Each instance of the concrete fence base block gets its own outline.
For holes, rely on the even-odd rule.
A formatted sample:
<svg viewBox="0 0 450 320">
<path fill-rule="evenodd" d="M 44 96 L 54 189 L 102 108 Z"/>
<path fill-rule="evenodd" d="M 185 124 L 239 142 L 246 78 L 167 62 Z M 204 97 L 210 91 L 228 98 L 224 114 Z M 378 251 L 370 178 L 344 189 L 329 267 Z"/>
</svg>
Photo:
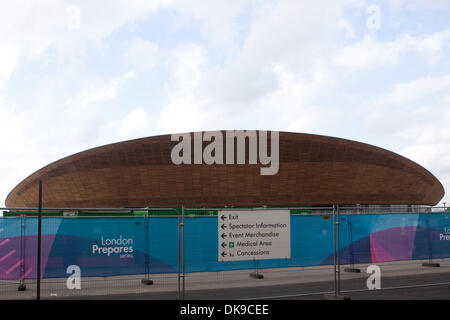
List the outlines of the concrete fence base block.
<svg viewBox="0 0 450 320">
<path fill-rule="evenodd" d="M 18 287 L 18 291 L 25 291 L 26 289 L 26 285 L 24 284 L 20 284 Z"/>
<path fill-rule="evenodd" d="M 352 299 L 348 296 L 342 295 L 329 294 L 326 294 L 325 297 L 326 300 L 350 300 Z"/>
<path fill-rule="evenodd" d="M 440 267 L 440 263 L 423 263 L 422 266 L 425 267 Z"/>
<path fill-rule="evenodd" d="M 361 272 L 361 270 L 357 268 L 344 268 L 344 272 L 359 273 Z"/>
<path fill-rule="evenodd" d="M 153 285 L 153 280 L 147 279 L 142 279 L 141 282 L 142 284 L 149 285 Z"/>
</svg>

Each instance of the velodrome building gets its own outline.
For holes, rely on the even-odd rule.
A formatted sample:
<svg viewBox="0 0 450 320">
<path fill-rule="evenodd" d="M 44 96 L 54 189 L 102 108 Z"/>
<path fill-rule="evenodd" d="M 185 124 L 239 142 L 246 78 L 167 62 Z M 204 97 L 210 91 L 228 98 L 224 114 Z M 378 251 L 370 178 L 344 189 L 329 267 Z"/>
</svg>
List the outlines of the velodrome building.
<svg viewBox="0 0 450 320">
<path fill-rule="evenodd" d="M 155 136 L 106 145 L 75 154 L 50 164 L 32 174 L 17 185 L 7 196 L 6 206 L 19 208 L 36 207 L 38 202 L 37 181 L 42 180 L 44 185 L 43 206 L 49 208 L 113 208 L 158 206 L 237 207 L 284 206 L 373 205 L 436 205 L 444 196 L 444 188 L 437 178 L 419 164 L 387 150 L 363 143 L 332 137 L 300 133 L 276 132 L 278 141 L 277 159 L 272 156 L 272 162 L 278 161 L 276 171 L 269 174 L 262 174 L 262 168 L 266 167 L 257 156 L 252 159 L 251 152 L 261 151 L 261 141 L 261 132 L 255 131 L 218 131 Z M 173 154 L 182 137 L 193 140 L 183 151 L 184 163 L 174 163 Z M 222 142 L 215 146 L 215 163 L 206 164 L 203 156 L 213 141 Z M 267 132 L 267 149 L 271 147 L 271 132 Z M 243 147 L 245 145 L 245 155 L 238 159 Z"/>
</svg>

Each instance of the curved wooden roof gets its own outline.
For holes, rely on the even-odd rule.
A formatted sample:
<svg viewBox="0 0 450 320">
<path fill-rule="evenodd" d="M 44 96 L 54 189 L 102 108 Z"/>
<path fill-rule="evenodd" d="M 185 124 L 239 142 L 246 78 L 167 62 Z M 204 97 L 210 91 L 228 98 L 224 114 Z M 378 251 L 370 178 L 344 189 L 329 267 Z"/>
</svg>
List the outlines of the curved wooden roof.
<svg viewBox="0 0 450 320">
<path fill-rule="evenodd" d="M 171 151 L 176 142 L 172 142 L 170 135 L 155 136 L 106 145 L 78 153 L 54 162 L 30 175 L 15 187 L 9 194 L 5 202 L 8 207 L 38 207 L 38 181 L 43 180 L 43 208 L 111 208 L 157 206 L 189 206 L 212 207 L 235 206 L 321 205 L 386 204 L 435 205 L 441 200 L 444 194 L 443 186 L 431 173 L 417 164 L 395 153 L 367 144 L 331 137 L 307 134 L 279 132 L 279 172 L 275 175 L 260 175 L 261 164 L 250 164 L 204 165 L 172 164 Z"/>
</svg>

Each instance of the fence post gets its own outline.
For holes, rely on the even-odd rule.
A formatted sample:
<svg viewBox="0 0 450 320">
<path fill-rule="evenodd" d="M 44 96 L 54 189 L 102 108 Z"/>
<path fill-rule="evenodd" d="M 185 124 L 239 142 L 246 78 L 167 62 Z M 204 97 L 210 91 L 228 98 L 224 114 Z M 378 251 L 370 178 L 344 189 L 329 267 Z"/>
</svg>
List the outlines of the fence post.
<svg viewBox="0 0 450 320">
<path fill-rule="evenodd" d="M 42 226 L 42 182 L 40 179 L 39 184 L 39 191 L 38 198 L 39 196 L 38 213 L 38 238 L 37 259 L 37 297 L 36 295 L 37 300 L 40 300 L 40 296 L 41 274 L 41 248 Z"/>
<path fill-rule="evenodd" d="M 347 296 L 341 296 L 340 293 L 340 235 L 339 220 L 340 218 L 339 205 L 333 205 L 333 243 L 334 251 L 333 249 L 334 263 L 334 295 L 326 295 L 326 298 L 331 300 L 347 300 L 351 299 Z"/>
<path fill-rule="evenodd" d="M 259 260 L 255 260 L 254 258 L 254 272 L 250 273 L 250 277 L 252 278 L 259 279 L 264 279 L 264 275 L 260 273 L 259 272 Z"/>
<path fill-rule="evenodd" d="M 186 299 L 185 298 L 185 221 L 184 206 L 182 206 L 182 249 L 183 247 L 182 255 L 182 300 Z"/>
<path fill-rule="evenodd" d="M 340 266 L 341 262 L 340 257 L 340 209 L 338 204 L 337 207 L 337 257 L 338 261 L 337 272 L 338 278 L 337 285 L 338 283 L 337 290 L 337 294 L 340 295 Z"/>
<path fill-rule="evenodd" d="M 358 268 L 355 268 L 354 265 L 355 261 L 354 257 L 354 253 L 353 232 L 353 226 L 351 220 L 352 215 L 350 214 L 351 215 L 346 215 L 348 232 L 347 231 L 348 236 L 349 262 L 350 267 L 344 268 L 344 272 L 360 273 L 362 271 Z M 359 211 L 359 204 L 358 206 L 358 213 Z"/>
<path fill-rule="evenodd" d="M 144 217 L 145 217 L 145 221 L 144 225 L 145 231 L 144 233 L 145 235 L 145 277 L 141 281 L 141 283 L 147 285 L 152 285 L 154 281 L 150 279 L 150 268 L 149 263 L 150 255 L 149 250 L 150 252 L 149 246 L 150 248 L 149 237 L 150 236 L 149 229 L 149 210 L 147 210 Z"/>
<path fill-rule="evenodd" d="M 336 251 L 336 207 L 334 204 L 332 207 L 332 214 L 333 220 L 332 218 L 333 224 L 333 264 L 334 284 L 334 296 L 337 296 L 337 279 L 336 266 L 337 262 Z"/>
<path fill-rule="evenodd" d="M 422 266 L 427 267 L 440 267 L 440 263 L 433 263 L 432 260 L 432 247 L 431 230 L 429 220 L 431 213 L 425 213 L 426 215 L 426 226 L 428 238 L 427 236 L 428 247 L 429 261 L 428 263 L 423 263 Z"/>
<path fill-rule="evenodd" d="M 184 206 L 182 206 L 181 211 L 181 221 L 180 218 L 180 213 L 178 210 L 178 300 L 184 300 L 185 290 L 185 261 L 184 238 Z M 182 278 L 182 283 L 180 282 Z"/>
<path fill-rule="evenodd" d="M 26 237 L 25 228 L 25 215 L 21 213 L 21 226 L 20 251 L 21 249 L 20 256 L 21 261 L 20 270 L 20 278 L 19 282 L 18 291 L 25 291 L 26 287 L 24 279 L 25 269 L 25 256 L 26 258 L 25 251 L 25 235 Z"/>
</svg>

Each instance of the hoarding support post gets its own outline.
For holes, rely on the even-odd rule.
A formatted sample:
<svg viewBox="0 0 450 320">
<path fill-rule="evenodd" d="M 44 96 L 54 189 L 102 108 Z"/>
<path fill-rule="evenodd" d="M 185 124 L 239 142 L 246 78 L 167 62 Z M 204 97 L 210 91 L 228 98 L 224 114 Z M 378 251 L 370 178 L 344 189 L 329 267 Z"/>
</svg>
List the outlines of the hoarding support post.
<svg viewBox="0 0 450 320">
<path fill-rule="evenodd" d="M 339 209 L 339 205 L 333 205 L 333 244 L 334 248 L 333 252 L 334 260 L 334 295 L 325 295 L 325 298 L 329 300 L 350 300 L 350 297 L 346 296 L 341 296 L 340 293 L 340 238 L 339 231 L 340 233 L 339 222 L 340 216 Z"/>
<path fill-rule="evenodd" d="M 181 221 L 180 218 L 180 213 L 178 210 L 178 300 L 184 300 L 185 290 L 185 263 L 184 234 L 184 206 L 182 206 L 181 211 Z"/>
<path fill-rule="evenodd" d="M 40 296 L 41 274 L 41 248 L 42 226 L 42 182 L 40 179 L 39 184 L 39 191 L 38 198 L 39 196 L 38 213 L 38 238 L 37 259 L 37 286 L 36 288 L 37 292 L 36 299 L 40 301 Z"/>
<path fill-rule="evenodd" d="M 185 224 L 184 215 L 185 209 L 184 211 L 184 206 L 182 206 L 182 300 L 186 299 L 185 298 Z"/>
<path fill-rule="evenodd" d="M 337 294 L 340 295 L 340 269 L 341 265 L 340 254 L 340 209 L 338 204 L 337 207 L 337 261 L 338 259 L 337 274 L 338 279 L 337 282 Z"/>
<path fill-rule="evenodd" d="M 423 263 L 422 266 L 425 267 L 440 267 L 440 263 L 433 263 L 432 250 L 431 227 L 430 229 L 429 218 L 431 213 L 425 213 L 426 215 L 426 227 L 428 234 L 428 246 L 429 262 L 427 263 Z"/>
<path fill-rule="evenodd" d="M 344 272 L 359 273 L 362 271 L 358 268 L 354 268 L 354 252 L 353 235 L 352 237 L 353 232 L 352 228 L 351 217 L 350 215 L 347 215 L 347 219 L 348 237 L 349 249 L 350 267 L 344 268 Z M 359 212 L 359 205 L 357 205 L 358 207 L 358 214 Z"/>
<path fill-rule="evenodd" d="M 181 247 L 180 249 L 181 243 L 181 236 L 180 231 L 181 233 L 180 227 L 181 229 L 180 220 L 180 213 L 177 209 L 178 217 L 177 216 L 178 223 L 178 258 L 177 265 L 178 263 L 177 274 L 177 299 L 180 300 L 181 300 L 180 282 L 181 278 L 180 274 L 181 266 Z"/>
<path fill-rule="evenodd" d="M 339 295 L 338 294 L 337 289 L 337 281 L 336 258 L 337 260 L 336 253 L 336 207 L 337 206 L 333 205 L 333 242 L 334 250 L 333 248 L 334 264 L 334 284 L 335 296 Z"/>
<path fill-rule="evenodd" d="M 254 260 L 255 266 L 255 271 L 252 273 L 250 273 L 250 277 L 257 279 L 264 279 L 264 275 L 259 273 L 259 260 Z"/>
<path fill-rule="evenodd" d="M 153 285 L 153 280 L 150 279 L 150 269 L 149 262 L 150 264 L 149 258 L 150 260 L 149 245 L 149 224 L 148 209 L 145 215 L 145 221 L 144 225 L 145 229 L 145 278 L 141 280 L 141 283 L 147 285 Z"/>
<path fill-rule="evenodd" d="M 20 273 L 20 282 L 18 287 L 18 291 L 25 291 L 26 289 L 25 281 L 24 277 L 25 271 L 25 235 L 26 237 L 25 230 L 25 215 L 21 214 L 21 240 L 20 246 L 21 250 L 20 254 L 21 258 Z"/>
</svg>

